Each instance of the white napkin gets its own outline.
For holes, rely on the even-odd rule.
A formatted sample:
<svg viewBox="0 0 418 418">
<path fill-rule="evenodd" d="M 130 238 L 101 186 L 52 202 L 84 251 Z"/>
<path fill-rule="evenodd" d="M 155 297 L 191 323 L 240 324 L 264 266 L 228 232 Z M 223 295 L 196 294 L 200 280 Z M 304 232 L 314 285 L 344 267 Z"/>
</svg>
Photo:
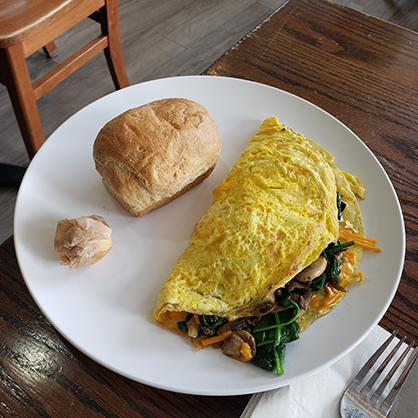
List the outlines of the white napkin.
<svg viewBox="0 0 418 418">
<path fill-rule="evenodd" d="M 348 385 L 367 360 L 390 335 L 387 331 L 377 325 L 370 334 L 355 348 L 342 359 L 332 366 L 302 381 L 279 389 L 253 395 L 243 412 L 240 418 L 260 418 L 273 417 L 296 418 L 341 418 L 339 406 L 342 395 Z M 399 401 L 392 409 L 390 417 L 411 418 L 418 417 L 418 392 L 411 398 L 414 405 L 409 406 L 407 415 L 399 410 L 401 406 Z M 409 377 L 406 383 L 407 386 L 412 380 L 418 381 L 418 364 L 413 369 L 414 375 Z M 413 387 L 416 392 L 417 386 Z"/>
</svg>

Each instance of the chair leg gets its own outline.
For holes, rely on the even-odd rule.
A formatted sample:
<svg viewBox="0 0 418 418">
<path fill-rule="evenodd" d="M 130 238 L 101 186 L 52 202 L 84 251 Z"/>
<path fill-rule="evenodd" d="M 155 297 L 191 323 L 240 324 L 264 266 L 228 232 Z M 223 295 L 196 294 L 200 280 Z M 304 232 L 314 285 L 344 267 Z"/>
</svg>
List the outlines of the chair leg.
<svg viewBox="0 0 418 418">
<path fill-rule="evenodd" d="M 44 136 L 35 96 L 33 90 L 32 84 L 21 44 L 16 44 L 4 49 L 0 50 L 0 61 L 2 68 L 2 80 L 7 87 L 14 110 L 25 145 L 30 158 L 32 158 L 44 142 Z"/>
<path fill-rule="evenodd" d="M 49 58 L 54 58 L 58 56 L 59 55 L 59 51 L 54 41 L 51 41 L 43 47 L 43 49 L 46 54 Z"/>
<path fill-rule="evenodd" d="M 123 59 L 120 41 L 119 25 L 118 8 L 118 4 L 117 0 L 107 0 L 105 6 L 100 10 L 101 16 L 102 33 L 108 37 L 108 46 L 104 51 L 111 75 L 116 89 L 120 89 L 129 86 Z"/>
</svg>

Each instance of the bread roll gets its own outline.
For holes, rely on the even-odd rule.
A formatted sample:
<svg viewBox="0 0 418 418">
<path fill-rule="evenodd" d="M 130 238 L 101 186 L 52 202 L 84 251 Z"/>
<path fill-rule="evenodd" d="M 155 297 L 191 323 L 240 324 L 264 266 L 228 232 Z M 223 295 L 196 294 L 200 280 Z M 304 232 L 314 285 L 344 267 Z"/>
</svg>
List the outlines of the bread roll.
<svg viewBox="0 0 418 418">
<path fill-rule="evenodd" d="M 129 110 L 110 121 L 101 129 L 94 143 L 93 152 L 96 167 L 107 190 L 127 211 L 136 216 L 141 217 L 151 210 L 163 206 L 204 180 L 213 170 L 220 155 L 221 149 L 220 137 L 216 124 L 206 109 L 196 102 L 180 98 L 171 98 L 157 101 Z"/>
</svg>

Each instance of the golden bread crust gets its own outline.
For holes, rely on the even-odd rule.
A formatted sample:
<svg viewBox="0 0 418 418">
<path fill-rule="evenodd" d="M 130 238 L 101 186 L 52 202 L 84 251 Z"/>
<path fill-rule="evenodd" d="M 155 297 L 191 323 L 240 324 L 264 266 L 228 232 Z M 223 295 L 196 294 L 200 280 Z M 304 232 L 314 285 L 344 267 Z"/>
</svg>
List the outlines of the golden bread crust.
<svg viewBox="0 0 418 418">
<path fill-rule="evenodd" d="M 220 136 L 216 125 L 208 111 L 201 105 L 190 100 L 179 98 L 171 98 L 155 101 L 127 111 L 107 123 L 98 134 L 93 147 L 93 156 L 97 170 L 102 177 L 103 184 L 112 196 L 131 214 L 141 217 L 150 210 L 166 204 L 206 178 L 214 168 L 221 152 Z"/>
</svg>

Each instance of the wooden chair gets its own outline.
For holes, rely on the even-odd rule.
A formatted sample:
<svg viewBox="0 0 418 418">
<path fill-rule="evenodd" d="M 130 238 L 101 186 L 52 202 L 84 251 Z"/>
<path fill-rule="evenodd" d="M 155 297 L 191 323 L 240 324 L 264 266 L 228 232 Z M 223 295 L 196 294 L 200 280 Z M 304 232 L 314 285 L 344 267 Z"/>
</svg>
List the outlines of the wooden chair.
<svg viewBox="0 0 418 418">
<path fill-rule="evenodd" d="M 34 156 L 45 140 L 36 101 L 41 97 L 100 52 L 104 50 L 113 81 L 117 90 L 129 86 L 123 61 L 119 35 L 118 6 L 117 0 L 0 0 L 0 82 L 7 87 L 18 123 L 30 158 Z M 32 83 L 26 62 L 26 58 L 42 47 L 52 57 L 55 48 L 54 39 L 74 26 L 85 18 L 90 18 L 101 24 L 101 34 L 38 81 Z"/>
</svg>

